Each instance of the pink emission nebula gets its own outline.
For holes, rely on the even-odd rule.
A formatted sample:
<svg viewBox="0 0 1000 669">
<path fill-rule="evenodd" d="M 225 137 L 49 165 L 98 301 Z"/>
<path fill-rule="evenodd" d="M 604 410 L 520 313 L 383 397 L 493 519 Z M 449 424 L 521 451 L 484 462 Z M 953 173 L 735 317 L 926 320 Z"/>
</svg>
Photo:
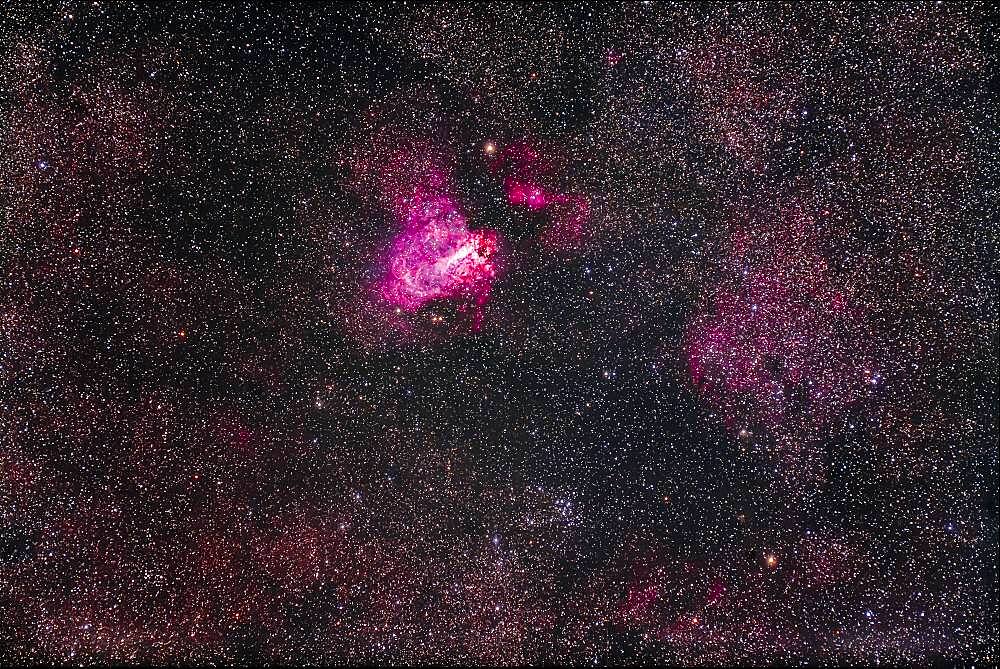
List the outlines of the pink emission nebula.
<svg viewBox="0 0 1000 669">
<path fill-rule="evenodd" d="M 484 305 L 489 298 L 493 283 L 498 273 L 499 235 L 493 230 L 469 230 L 466 220 L 449 196 L 418 198 L 407 213 L 403 231 L 394 239 L 389 253 L 386 272 L 378 284 L 378 291 L 389 302 L 407 311 L 415 311 L 430 301 L 441 299 L 468 300 L 478 306 Z"/>
</svg>

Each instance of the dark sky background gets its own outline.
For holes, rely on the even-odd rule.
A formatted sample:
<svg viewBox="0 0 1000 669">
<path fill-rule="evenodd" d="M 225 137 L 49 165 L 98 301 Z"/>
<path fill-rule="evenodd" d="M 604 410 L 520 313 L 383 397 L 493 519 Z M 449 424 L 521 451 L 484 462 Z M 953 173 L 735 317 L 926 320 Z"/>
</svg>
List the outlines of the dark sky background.
<svg viewBox="0 0 1000 669">
<path fill-rule="evenodd" d="M 24 2 L 0 10 L 0 663 L 735 664 L 997 663 L 998 284 L 996 36 L 980 3 L 824 4 L 286 4 Z"/>
</svg>

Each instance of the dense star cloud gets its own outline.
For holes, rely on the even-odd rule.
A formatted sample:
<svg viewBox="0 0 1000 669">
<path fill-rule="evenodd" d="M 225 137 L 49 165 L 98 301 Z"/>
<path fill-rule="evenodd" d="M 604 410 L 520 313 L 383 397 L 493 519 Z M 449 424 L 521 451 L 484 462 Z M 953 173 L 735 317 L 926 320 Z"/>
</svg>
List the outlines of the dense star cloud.
<svg viewBox="0 0 1000 669">
<path fill-rule="evenodd" d="M 327 5 L 67 2 L 6 4 L 0 25 L 0 663 L 555 664 L 993 664 L 997 663 L 998 283 L 996 36 L 981 4 L 424 3 Z"/>
</svg>

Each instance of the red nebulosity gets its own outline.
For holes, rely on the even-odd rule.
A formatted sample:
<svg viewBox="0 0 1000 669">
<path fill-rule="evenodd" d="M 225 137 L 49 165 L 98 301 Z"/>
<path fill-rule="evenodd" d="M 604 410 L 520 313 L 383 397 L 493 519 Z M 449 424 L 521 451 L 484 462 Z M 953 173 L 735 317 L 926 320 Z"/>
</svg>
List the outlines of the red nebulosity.
<svg viewBox="0 0 1000 669">
<path fill-rule="evenodd" d="M 427 141 L 402 141 L 391 137 L 378 138 L 371 148 L 380 149 L 388 141 L 397 145 L 391 150 L 388 162 L 382 165 L 381 157 L 369 158 L 370 164 L 355 165 L 355 169 L 361 174 L 374 168 L 375 190 L 380 200 L 379 204 L 389 209 L 397 221 L 406 229 L 428 220 L 435 212 L 424 207 L 425 203 L 440 198 L 452 198 L 456 189 L 453 179 L 454 160 Z"/>
<path fill-rule="evenodd" d="M 778 434 L 807 433 L 828 423 L 880 379 L 862 311 L 852 305 L 847 289 L 839 284 L 819 252 L 810 218 L 793 209 L 765 225 L 741 226 L 731 234 L 728 261 L 733 271 L 715 290 L 710 308 L 697 315 L 686 331 L 686 348 L 690 378 L 702 396 L 720 411 L 729 429 L 742 429 L 760 424 Z"/>
<path fill-rule="evenodd" d="M 632 572 L 632 578 L 623 600 L 618 603 L 616 621 L 619 628 L 641 631 L 649 638 L 683 647 L 708 638 L 719 631 L 720 618 L 716 612 L 731 605 L 726 595 L 728 587 L 720 574 L 720 564 L 712 565 L 701 559 L 683 558 L 662 545 L 651 549 L 643 555 L 631 558 L 625 557 L 621 567 Z"/>
<path fill-rule="evenodd" d="M 541 149 L 527 142 L 516 142 L 491 155 L 489 163 L 489 167 L 492 172 L 503 177 L 504 190 L 508 203 L 514 206 L 523 206 L 533 211 L 542 210 L 551 203 L 556 196 L 555 192 L 549 192 L 546 185 L 556 169 L 554 160 L 543 155 Z"/>
<path fill-rule="evenodd" d="M 380 260 L 381 273 L 353 311 L 367 315 L 362 329 L 388 328 L 412 338 L 421 330 L 413 315 L 439 299 L 454 302 L 456 314 L 470 313 L 452 332 L 468 328 L 475 332 L 481 327 L 485 308 L 501 269 L 502 238 L 496 231 L 485 229 L 470 230 L 467 218 L 460 208 L 453 176 L 455 165 L 448 153 L 430 142 L 397 137 L 395 133 L 383 133 L 372 139 L 371 146 L 354 161 L 355 186 L 376 208 L 391 213 L 398 231 Z M 439 314 L 430 314 L 430 324 L 436 327 L 445 319 Z"/>
<path fill-rule="evenodd" d="M 407 341 L 480 329 L 496 282 L 506 269 L 503 259 L 504 237 L 494 229 L 470 228 L 470 220 L 462 209 L 454 176 L 458 163 L 445 147 L 429 140 L 409 138 L 403 133 L 385 129 L 371 138 L 352 160 L 352 186 L 373 210 L 389 213 L 397 231 L 382 254 L 371 257 L 380 273 L 351 304 L 344 304 L 344 321 L 357 340 L 374 342 L 386 332 L 400 333 Z M 541 213 L 545 222 L 534 241 L 542 248 L 557 252 L 577 252 L 588 235 L 591 207 L 589 196 L 557 189 L 552 178 L 565 173 L 556 157 L 524 141 L 500 148 L 490 141 L 484 147 L 489 170 L 503 183 L 508 205 Z M 451 302 L 451 308 L 429 309 L 435 302 Z"/>
<path fill-rule="evenodd" d="M 403 231 L 395 239 L 389 252 L 386 272 L 378 284 L 378 291 L 390 303 L 407 311 L 415 311 L 432 300 L 443 299 L 467 300 L 480 307 L 486 303 L 498 272 L 497 256 L 499 241 L 497 233 L 490 230 L 469 230 L 465 220 L 450 197 L 442 196 L 428 199 L 418 198 L 407 213 Z"/>
<path fill-rule="evenodd" d="M 712 606 L 720 603 L 725 595 L 726 589 L 724 581 L 717 577 L 710 585 L 706 601 L 706 606 Z"/>
<path fill-rule="evenodd" d="M 493 153 L 490 163 L 490 167 L 493 172 L 502 172 L 512 175 L 516 175 L 519 179 L 534 181 L 554 171 L 553 159 L 544 155 L 542 149 L 528 141 L 522 141 L 509 144 L 500 151 Z"/>
<path fill-rule="evenodd" d="M 576 194 L 563 194 L 556 197 L 550 209 L 552 213 L 552 219 L 549 225 L 542 230 L 539 240 L 544 247 L 554 251 L 563 252 L 569 252 L 579 250 L 589 235 L 589 224 L 591 217 L 591 207 L 590 200 L 586 195 Z"/>
<path fill-rule="evenodd" d="M 651 615 L 651 609 L 660 597 L 659 587 L 655 584 L 650 584 L 636 581 L 629 587 L 625 601 L 619 606 L 619 612 L 623 619 L 633 624 L 640 621 L 647 621 Z"/>
<path fill-rule="evenodd" d="M 508 202 L 514 207 L 525 207 L 531 211 L 548 213 L 548 221 L 539 234 L 538 241 L 541 246 L 551 251 L 562 252 L 578 251 L 588 236 L 591 213 L 591 203 L 588 195 L 565 191 L 550 185 L 554 176 L 564 173 L 566 168 L 553 157 L 546 157 L 541 150 L 527 143 L 517 143 L 494 155 L 490 165 L 493 172 L 505 172 L 504 189 Z"/>
<path fill-rule="evenodd" d="M 509 178 L 505 183 L 505 188 L 509 201 L 513 205 L 523 205 L 532 210 L 539 210 L 544 208 L 548 203 L 548 199 L 545 193 L 539 186 Z"/>
</svg>

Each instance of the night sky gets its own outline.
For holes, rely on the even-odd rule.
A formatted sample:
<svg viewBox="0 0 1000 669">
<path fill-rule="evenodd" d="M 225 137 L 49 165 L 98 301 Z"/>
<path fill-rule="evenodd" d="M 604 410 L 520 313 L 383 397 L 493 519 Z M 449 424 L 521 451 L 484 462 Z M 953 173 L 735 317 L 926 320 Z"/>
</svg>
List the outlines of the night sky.
<svg viewBox="0 0 1000 669">
<path fill-rule="evenodd" d="M 0 16 L 0 663 L 579 664 L 997 663 L 998 607 L 998 122 L 996 36 L 982 4 L 399 4 L 395 5 L 13 2 Z"/>
</svg>

